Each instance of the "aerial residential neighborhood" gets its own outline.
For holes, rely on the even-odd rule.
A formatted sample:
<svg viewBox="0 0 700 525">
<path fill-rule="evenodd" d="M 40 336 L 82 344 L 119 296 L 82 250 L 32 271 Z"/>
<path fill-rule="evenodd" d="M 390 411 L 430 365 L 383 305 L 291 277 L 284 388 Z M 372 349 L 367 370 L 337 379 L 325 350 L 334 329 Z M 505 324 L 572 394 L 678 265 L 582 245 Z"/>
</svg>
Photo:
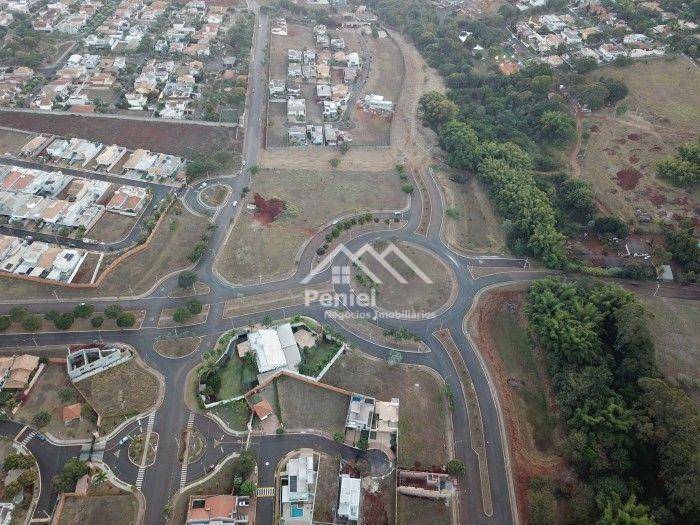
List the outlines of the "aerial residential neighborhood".
<svg viewBox="0 0 700 525">
<path fill-rule="evenodd" d="M 697 2 L 569 0 L 0 0 L 0 525 L 45 523 L 55 525 L 325 525 L 685 525 L 699 522 L 700 288 L 700 57 Z"/>
</svg>

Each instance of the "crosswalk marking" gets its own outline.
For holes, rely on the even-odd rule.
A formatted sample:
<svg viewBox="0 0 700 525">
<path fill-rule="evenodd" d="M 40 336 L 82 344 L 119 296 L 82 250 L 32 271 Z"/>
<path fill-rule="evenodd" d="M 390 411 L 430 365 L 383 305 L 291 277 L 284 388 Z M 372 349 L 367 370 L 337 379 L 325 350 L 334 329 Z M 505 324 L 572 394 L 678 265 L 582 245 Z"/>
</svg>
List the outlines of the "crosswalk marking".
<svg viewBox="0 0 700 525">
<path fill-rule="evenodd" d="M 143 484 L 143 480 L 145 475 L 146 466 L 140 466 L 138 472 L 136 480 L 136 486 L 138 490 L 141 490 Z M 152 431 L 154 425 L 155 419 L 155 412 L 152 412 L 149 416 L 147 422 L 146 432 L 148 433 Z M 141 423 L 139 419 L 139 427 Z"/>
<path fill-rule="evenodd" d="M 273 497 L 275 491 L 274 487 L 258 487 L 256 490 L 256 496 L 259 497 Z"/>
<path fill-rule="evenodd" d="M 31 439 L 37 435 L 37 432 L 35 431 L 30 431 L 32 432 L 28 433 L 20 443 L 24 446 L 26 446 Z"/>
<path fill-rule="evenodd" d="M 180 488 L 184 487 L 187 481 L 188 463 L 187 461 L 184 461 L 181 466 L 180 483 Z M 193 429 L 195 415 L 194 412 L 190 412 L 189 415 L 186 428 L 189 430 Z"/>
</svg>

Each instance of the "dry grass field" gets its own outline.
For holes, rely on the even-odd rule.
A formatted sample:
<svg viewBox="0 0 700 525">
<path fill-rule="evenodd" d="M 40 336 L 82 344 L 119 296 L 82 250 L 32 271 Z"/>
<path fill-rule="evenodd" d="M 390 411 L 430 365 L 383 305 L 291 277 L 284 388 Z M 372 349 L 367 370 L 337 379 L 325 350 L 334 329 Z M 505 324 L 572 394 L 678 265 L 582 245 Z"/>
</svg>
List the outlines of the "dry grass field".
<svg viewBox="0 0 700 525">
<path fill-rule="evenodd" d="M 63 512 L 60 517 L 58 525 L 77 525 L 87 523 L 99 523 L 105 525 L 120 525 L 126 523 L 133 523 L 136 519 L 138 504 L 136 498 L 131 494 L 120 489 L 108 482 L 97 485 L 90 485 L 86 496 L 71 496 L 66 498 Z"/>
<path fill-rule="evenodd" d="M 322 431 L 332 435 L 335 432 L 343 432 L 349 404 L 349 396 L 323 388 L 310 385 L 304 382 L 286 376 L 282 376 L 276 380 L 276 385 L 282 425 L 289 431 L 312 429 Z"/>
<path fill-rule="evenodd" d="M 129 234 L 138 221 L 139 216 L 129 216 L 107 211 L 100 218 L 91 229 L 87 231 L 85 235 L 87 238 L 107 243 L 114 243 L 122 240 Z"/>
<path fill-rule="evenodd" d="M 463 184 L 454 181 L 449 177 L 456 172 L 446 167 L 442 167 L 433 170 L 435 177 L 442 189 L 445 199 L 447 208 L 452 208 L 458 213 L 457 217 L 446 216 L 444 220 L 444 233 L 445 239 L 449 245 L 458 251 L 468 253 L 491 254 L 501 254 L 506 251 L 504 231 L 501 227 L 501 220 L 495 213 L 483 188 L 476 178 L 472 176 Z"/>
<path fill-rule="evenodd" d="M 254 176 L 251 185 L 251 192 L 245 205 L 257 194 L 268 202 L 278 199 L 284 203 L 285 209 L 272 220 L 261 218 L 249 210 L 243 210 L 217 260 L 217 267 L 224 277 L 235 282 L 244 282 L 284 275 L 292 271 L 296 265 L 296 256 L 304 241 L 311 237 L 320 226 L 334 217 L 353 212 L 358 213 L 375 209 L 399 209 L 405 206 L 405 198 L 400 189 L 400 179 L 392 172 L 369 173 L 363 172 L 265 170 Z"/>
<path fill-rule="evenodd" d="M 22 146 L 23 146 L 33 138 L 37 135 L 36 134 L 17 130 L 0 129 L 0 156 L 8 154 L 10 155 L 17 156 Z"/>
</svg>

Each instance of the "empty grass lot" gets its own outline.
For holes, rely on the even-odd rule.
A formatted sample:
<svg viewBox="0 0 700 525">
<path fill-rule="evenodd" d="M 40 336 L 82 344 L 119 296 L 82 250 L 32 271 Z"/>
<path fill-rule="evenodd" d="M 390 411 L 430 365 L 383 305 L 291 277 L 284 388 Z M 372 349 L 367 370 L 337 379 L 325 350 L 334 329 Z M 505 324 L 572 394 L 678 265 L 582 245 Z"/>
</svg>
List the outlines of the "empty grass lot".
<svg viewBox="0 0 700 525">
<path fill-rule="evenodd" d="M 334 523 L 334 511 L 337 507 L 339 488 L 339 472 L 340 466 L 337 458 L 321 453 L 319 462 L 313 516 L 313 521 L 319 523 Z"/>
<path fill-rule="evenodd" d="M 655 346 L 657 358 L 661 369 L 666 378 L 686 390 L 687 394 L 700 405 L 700 370 L 700 332 L 697 328 L 700 324 L 700 309 L 695 301 L 674 298 L 652 297 L 646 297 L 641 295 L 637 297 L 646 305 L 649 313 L 648 324 Z"/>
<path fill-rule="evenodd" d="M 244 210 L 238 219 L 226 243 L 222 248 L 216 262 L 218 271 L 227 279 L 237 283 L 282 276 L 291 272 L 296 267 L 296 256 L 301 246 L 322 225 L 333 218 L 345 214 L 362 212 L 377 209 L 402 209 L 407 199 L 401 191 L 400 179 L 392 172 L 365 172 L 264 170 L 252 178 L 250 197 L 245 204 L 252 201 L 253 194 L 257 193 L 267 200 L 275 198 L 285 201 L 286 209 L 270 224 L 261 224 L 249 210 Z"/>
<path fill-rule="evenodd" d="M 247 403 L 243 400 L 233 402 L 213 408 L 210 412 L 221 418 L 232 430 L 242 431 L 246 430 L 251 413 Z"/>
<path fill-rule="evenodd" d="M 118 525 L 135 522 L 138 506 L 137 500 L 133 495 L 118 488 L 108 482 L 97 485 L 90 485 L 86 496 L 70 496 L 66 498 L 64 508 L 60 518 L 59 525 L 77 525 L 91 523 L 99 523 L 103 525 Z"/>
<path fill-rule="evenodd" d="M 102 281 L 96 289 L 73 289 L 47 284 L 23 281 L 0 275 L 0 297 L 6 300 L 44 298 L 53 294 L 54 289 L 61 298 L 110 297 L 143 293 L 150 289 L 158 279 L 171 272 L 188 267 L 192 263 L 188 258 L 192 251 L 192 247 L 199 241 L 210 223 L 208 219 L 193 215 L 186 211 L 178 201 L 171 206 L 163 221 L 153 234 L 153 240 L 149 246 L 120 265 Z"/>
<path fill-rule="evenodd" d="M 179 358 L 187 355 L 196 350 L 201 342 L 201 337 L 186 337 L 182 338 L 164 338 L 159 340 L 154 343 L 154 349 L 161 355 L 172 358 Z"/>
<path fill-rule="evenodd" d="M 435 177 L 443 190 L 445 196 L 447 208 L 452 208 L 457 211 L 458 217 L 446 216 L 444 220 L 444 232 L 445 238 L 449 245 L 460 251 L 467 253 L 495 254 L 502 253 L 506 250 L 504 233 L 501 227 L 501 221 L 493 210 L 484 189 L 473 175 L 466 182 L 462 183 L 455 182 L 451 177 L 457 176 L 458 171 L 443 167 L 434 170 Z"/>
<path fill-rule="evenodd" d="M 32 133 L 10 130 L 0 129 L 0 155 L 10 154 L 15 156 L 19 154 L 20 149 L 36 135 Z"/>
<path fill-rule="evenodd" d="M 76 383 L 77 387 L 95 410 L 101 416 L 102 434 L 108 433 L 122 422 L 128 418 L 147 411 L 156 403 L 160 381 L 133 358 L 127 362 Z"/>
<path fill-rule="evenodd" d="M 218 393 L 218 399 L 229 399 L 244 394 L 246 390 L 243 384 L 256 378 L 256 374 L 255 370 L 245 364 L 237 355 L 232 355 L 220 373 L 221 379 L 221 386 Z"/>
<path fill-rule="evenodd" d="M 51 416 L 50 422 L 40 430 L 61 439 L 82 439 L 89 438 L 91 434 L 96 428 L 94 416 L 91 421 L 87 416 L 91 412 L 90 406 L 85 404 L 85 400 L 73 386 L 66 371 L 65 365 L 47 364 L 42 373 L 22 405 L 13 418 L 22 423 L 33 425 L 32 420 L 35 415 L 43 411 L 48 412 Z M 83 403 L 83 420 L 73 422 L 66 426 L 62 419 L 62 411 L 63 407 L 78 402 Z M 58 398 L 61 391 L 69 391 L 73 393 L 72 399 L 64 402 Z"/>
<path fill-rule="evenodd" d="M 402 468 L 439 468 L 447 462 L 447 442 L 445 434 L 447 412 L 440 391 L 440 385 L 435 377 L 427 371 L 407 365 L 399 365 L 391 366 L 385 362 L 371 358 L 356 350 L 351 350 L 337 360 L 324 377 L 323 382 L 353 391 L 362 393 L 387 402 L 394 397 L 400 398 L 398 466 Z M 427 431 L 415 429 L 431 429 Z"/>
<path fill-rule="evenodd" d="M 276 382 L 282 423 L 287 430 L 315 429 L 330 434 L 344 430 L 349 402 L 349 396 L 311 385 L 305 382 L 284 376 L 281 376 Z"/>
<path fill-rule="evenodd" d="M 412 497 L 401 494 L 397 494 L 397 525 L 409 525 L 415 523 L 429 523 L 432 525 L 449 525 L 451 522 L 451 511 L 449 506 L 445 505 L 445 502 L 441 500 L 432 500 L 425 498 Z"/>
<path fill-rule="evenodd" d="M 107 211 L 102 216 L 91 229 L 86 232 L 85 237 L 95 240 L 107 243 L 112 243 L 120 241 L 126 237 L 131 231 L 138 220 L 139 216 L 129 216 Z"/>
</svg>

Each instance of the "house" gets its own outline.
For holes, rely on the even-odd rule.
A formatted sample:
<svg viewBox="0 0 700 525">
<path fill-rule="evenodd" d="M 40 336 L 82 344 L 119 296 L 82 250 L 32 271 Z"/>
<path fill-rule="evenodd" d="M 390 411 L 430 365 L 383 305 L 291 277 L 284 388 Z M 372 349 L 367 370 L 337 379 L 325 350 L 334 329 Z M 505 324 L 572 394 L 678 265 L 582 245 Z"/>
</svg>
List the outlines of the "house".
<svg viewBox="0 0 700 525">
<path fill-rule="evenodd" d="M 67 372 L 72 382 L 77 382 L 102 372 L 129 360 L 132 356 L 129 351 L 116 346 L 111 347 L 94 347 L 69 349 L 66 358 Z"/>
<path fill-rule="evenodd" d="M 27 354 L 17 355 L 9 357 L 0 357 L 0 390 L 6 389 L 11 390 L 22 390 L 26 388 L 39 366 L 39 357 Z"/>
<path fill-rule="evenodd" d="M 352 83 L 356 81 L 358 73 L 357 69 L 351 68 L 346 66 L 343 70 L 343 74 L 344 82 L 347 83 Z"/>
<path fill-rule="evenodd" d="M 307 125 L 306 129 L 306 133 L 310 140 L 313 145 L 324 145 L 324 135 L 322 126 L 318 125 Z"/>
<path fill-rule="evenodd" d="M 287 117 L 290 122 L 305 122 L 306 118 L 306 110 L 305 99 L 299 98 L 289 97 L 287 101 Z"/>
<path fill-rule="evenodd" d="M 142 93 L 136 92 L 129 92 L 124 95 L 126 101 L 129 106 L 129 109 L 136 110 L 142 110 L 146 105 L 148 100 L 146 96 Z"/>
<path fill-rule="evenodd" d="M 559 67 L 564 63 L 563 59 L 560 56 L 556 55 L 551 55 L 544 58 L 543 61 L 550 65 L 550 66 L 554 68 Z"/>
<path fill-rule="evenodd" d="M 65 426 L 69 426 L 72 423 L 83 420 L 81 415 L 82 403 L 75 403 L 70 405 L 63 407 L 62 412 L 62 419 Z"/>
<path fill-rule="evenodd" d="M 10 525 L 11 523 L 13 512 L 15 507 L 14 503 L 10 502 L 0 502 L 0 525 Z"/>
<path fill-rule="evenodd" d="M 146 174 L 148 169 L 154 164 L 158 155 L 152 154 L 147 150 L 143 149 L 136 149 L 130 156 L 128 160 L 125 162 L 123 167 L 125 171 L 134 171 Z"/>
<path fill-rule="evenodd" d="M 145 206 L 147 199 L 147 188 L 123 185 L 116 191 L 114 195 L 106 205 L 106 209 L 115 213 L 128 216 L 136 216 Z"/>
<path fill-rule="evenodd" d="M 356 52 L 351 52 L 353 53 L 348 53 L 346 56 L 347 67 L 353 68 L 357 68 L 356 69 L 361 67 L 361 60 L 358 53 Z"/>
<path fill-rule="evenodd" d="M 318 100 L 326 100 L 330 99 L 332 94 L 331 90 L 331 86 L 327 84 L 317 84 L 316 87 L 316 96 Z"/>
<path fill-rule="evenodd" d="M 249 519 L 248 512 L 250 508 L 250 503 L 247 497 L 228 495 L 214 495 L 206 496 L 192 495 L 189 499 L 188 510 L 185 523 L 188 525 L 230 525 L 245 524 L 249 523 Z"/>
<path fill-rule="evenodd" d="M 123 158 L 127 151 L 125 147 L 121 147 L 114 144 L 107 147 L 95 158 L 96 168 L 103 168 L 108 171 L 112 169 L 116 163 Z"/>
<path fill-rule="evenodd" d="M 598 49 L 600 55 L 604 61 L 608 62 L 613 60 L 619 56 L 622 56 L 626 54 L 625 50 L 619 46 L 612 43 L 603 43 Z"/>
<path fill-rule="evenodd" d="M 62 139 L 57 139 L 49 145 L 46 150 L 47 154 L 54 159 L 61 160 L 70 160 L 73 154 L 69 152 L 69 141 Z"/>
<path fill-rule="evenodd" d="M 374 94 L 369 94 L 364 97 L 364 102 L 365 108 L 370 111 L 383 112 L 389 112 L 393 111 L 393 102 L 386 99 L 382 95 Z"/>
<path fill-rule="evenodd" d="M 337 515 L 350 521 L 359 522 L 361 487 L 361 478 L 354 478 L 347 474 L 340 475 L 340 484 L 339 499 Z"/>
<path fill-rule="evenodd" d="M 291 146 L 307 146 L 307 134 L 305 126 L 290 126 L 288 130 L 288 144 Z"/>
<path fill-rule="evenodd" d="M 26 144 L 21 148 L 20 152 L 20 156 L 33 157 L 40 153 L 45 145 L 50 138 L 44 135 L 40 135 L 33 138 Z"/>
<path fill-rule="evenodd" d="M 286 89 L 285 81 L 280 79 L 271 79 L 269 83 L 269 92 L 270 98 L 275 98 L 284 96 Z"/>
<path fill-rule="evenodd" d="M 342 110 L 340 102 L 335 101 L 323 100 L 323 114 L 324 120 L 329 121 L 337 121 L 339 118 Z"/>
<path fill-rule="evenodd" d="M 171 155 L 162 153 L 159 153 L 151 165 L 147 170 L 147 179 L 152 180 L 161 180 L 172 176 L 177 173 L 177 172 L 183 164 L 183 161 L 181 157 Z"/>
<path fill-rule="evenodd" d="M 339 38 L 332 38 L 330 41 L 330 48 L 337 51 L 345 48 L 345 43 L 343 38 L 337 37 Z"/>
<path fill-rule="evenodd" d="M 51 269 L 46 277 L 47 279 L 66 282 L 70 283 L 85 258 L 86 252 L 82 250 L 70 249 L 62 249 L 54 258 Z"/>
<path fill-rule="evenodd" d="M 279 477 L 281 488 L 281 523 L 307 524 L 311 525 L 312 521 L 315 498 L 317 475 L 317 466 L 318 460 L 311 449 L 301 449 L 297 454 L 288 460 Z"/>
<path fill-rule="evenodd" d="M 293 49 L 288 49 L 287 56 L 288 63 L 289 62 L 295 62 L 300 63 L 302 60 L 303 54 L 301 50 Z"/>
<path fill-rule="evenodd" d="M 353 393 L 351 397 L 346 420 L 346 428 L 349 428 L 362 431 L 369 431 L 372 427 L 375 409 L 375 399 L 358 393 Z"/>
<path fill-rule="evenodd" d="M 255 354 L 259 373 L 262 374 L 280 369 L 290 369 L 296 371 L 301 358 L 300 352 L 294 336 L 291 324 L 285 323 L 275 328 L 259 330 L 248 334 L 248 339 L 251 349 Z"/>
</svg>

